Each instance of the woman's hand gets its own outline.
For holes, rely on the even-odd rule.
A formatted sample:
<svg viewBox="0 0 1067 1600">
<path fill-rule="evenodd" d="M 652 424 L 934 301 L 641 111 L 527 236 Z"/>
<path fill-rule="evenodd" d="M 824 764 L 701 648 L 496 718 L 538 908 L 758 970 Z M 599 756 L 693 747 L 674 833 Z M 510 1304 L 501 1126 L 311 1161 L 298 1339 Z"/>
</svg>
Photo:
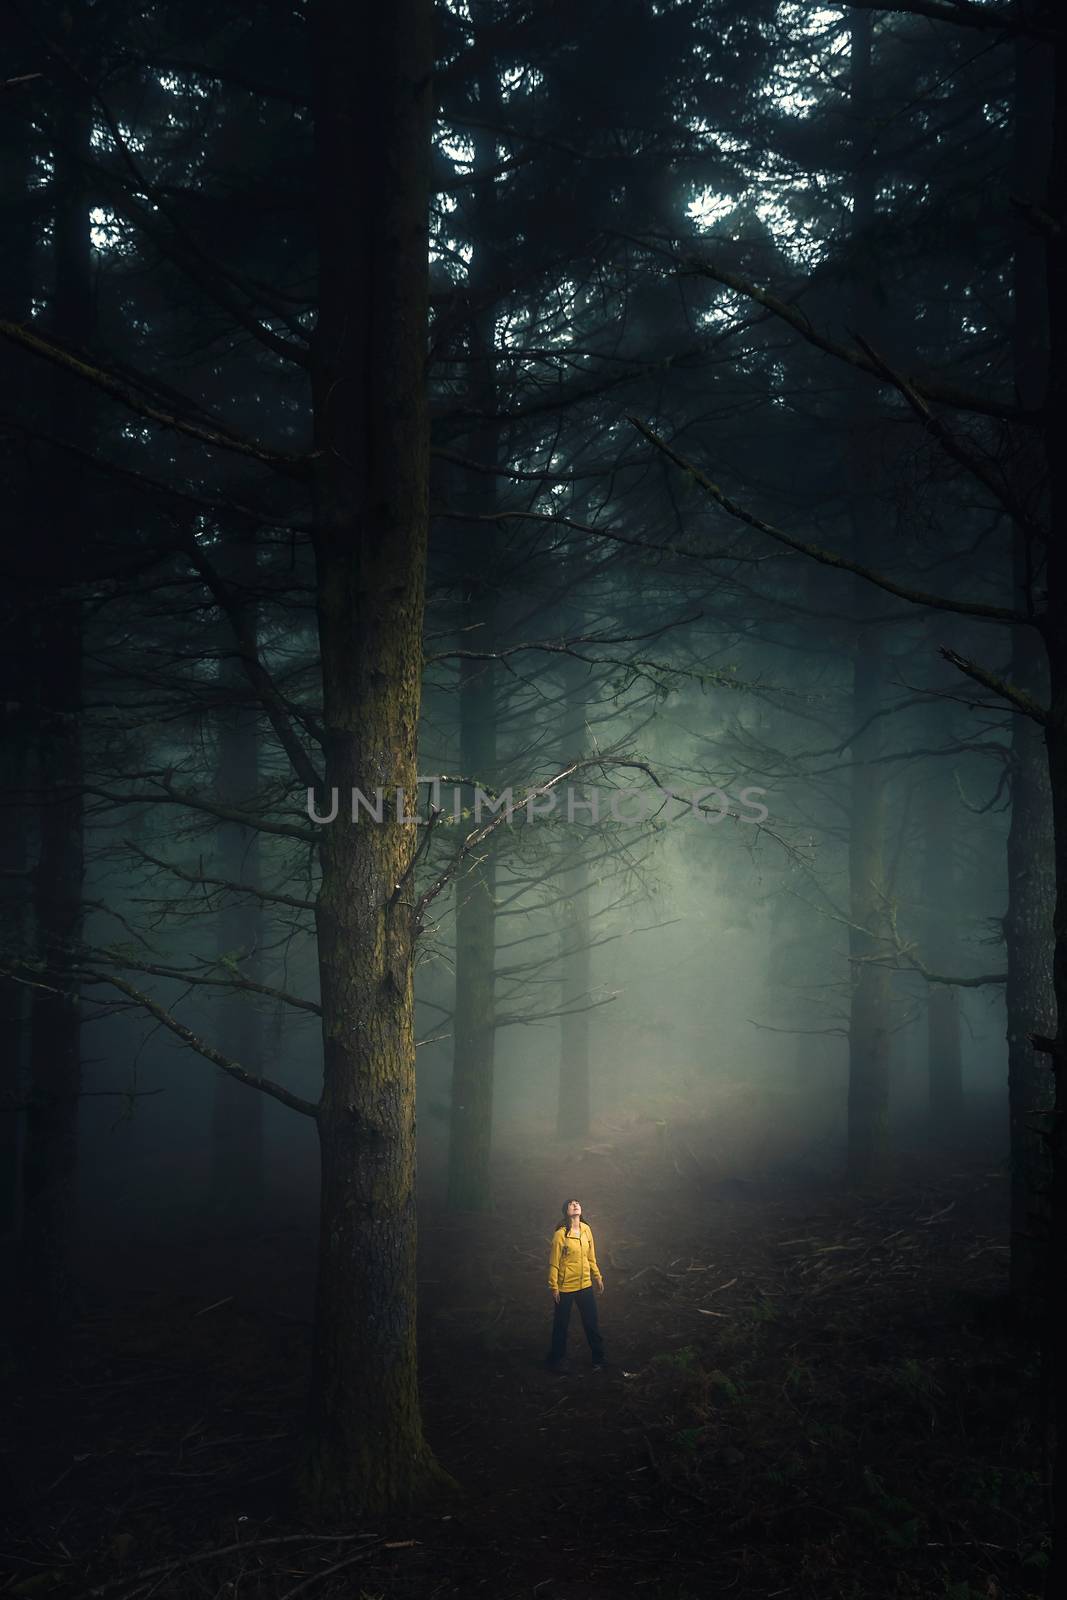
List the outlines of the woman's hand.
<svg viewBox="0 0 1067 1600">
<path fill-rule="evenodd" d="M 605 1286 L 604 1285 L 604 1281 L 602 1277 L 598 1277 L 596 1281 L 597 1290 L 599 1294 L 603 1295 Z"/>
<path fill-rule="evenodd" d="M 558 1288 L 552 1290 L 553 1299 L 556 1304 L 559 1304 L 560 1300 L 560 1293 Z"/>
</svg>

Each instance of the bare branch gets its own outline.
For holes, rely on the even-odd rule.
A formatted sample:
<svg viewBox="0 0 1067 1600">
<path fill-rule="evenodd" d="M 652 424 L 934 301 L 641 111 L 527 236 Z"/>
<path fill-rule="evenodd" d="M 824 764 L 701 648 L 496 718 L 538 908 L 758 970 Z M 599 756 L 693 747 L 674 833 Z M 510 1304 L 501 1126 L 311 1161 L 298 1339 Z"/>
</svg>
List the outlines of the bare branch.
<svg viewBox="0 0 1067 1600">
<path fill-rule="evenodd" d="M 192 539 L 185 549 L 188 557 L 230 622 L 242 667 L 298 777 L 305 788 L 318 791 L 323 781 L 295 732 L 284 704 L 271 676 L 263 666 L 258 651 L 254 630 L 250 628 L 245 610 L 236 603 L 232 589 L 223 579 L 202 549 Z"/>
<path fill-rule="evenodd" d="M 886 3 L 882 0 L 841 0 L 841 3 L 855 9 L 893 14 L 913 15 L 958 26 L 1002 32 L 1009 35 L 1022 34 L 1051 41 L 1057 37 L 1055 30 L 1018 14 L 1012 14 L 1000 7 L 976 4 L 969 0 L 896 0 L 892 3 Z"/>
<path fill-rule="evenodd" d="M 935 415 L 911 382 L 893 369 L 864 337 L 855 334 L 858 343 L 888 382 L 894 386 L 916 414 L 925 430 L 937 441 L 948 456 L 959 464 L 990 492 L 1008 515 L 1023 529 L 1033 535 L 1043 536 L 1044 530 L 1035 524 L 1026 507 L 1012 492 L 1009 486 L 996 475 L 987 464 Z"/>
<path fill-rule="evenodd" d="M 207 797 L 173 788 L 168 779 L 152 777 L 148 780 L 156 784 L 160 792 L 120 793 L 93 785 L 84 786 L 82 793 L 103 799 L 114 805 L 132 805 L 173 804 L 183 806 L 247 828 L 295 840 L 303 844 L 318 846 L 321 838 L 313 831 L 289 824 L 272 822 L 259 817 L 253 813 L 220 804 Z"/>
<path fill-rule="evenodd" d="M 974 681 L 1006 701 L 1018 710 L 1043 726 L 1049 722 L 1049 713 L 1036 701 L 1024 691 L 950 649 L 942 647 L 939 652 L 944 659 Z"/>
<path fill-rule="evenodd" d="M 672 556 L 697 561 L 728 561 L 733 564 L 753 564 L 757 561 L 766 561 L 767 557 L 756 558 L 739 554 L 733 548 L 711 551 L 702 551 L 684 547 L 675 540 L 662 544 L 625 535 L 601 525 L 587 523 L 556 513 L 542 513 L 517 510 L 501 510 L 475 515 L 445 510 L 435 510 L 433 516 L 470 523 L 476 522 L 527 521 L 568 528 L 610 542 L 648 551 L 659 556 Z"/>
<path fill-rule="evenodd" d="M 109 984 L 134 1001 L 195 1052 L 211 1062 L 239 1082 L 259 1090 L 292 1109 L 316 1119 L 319 1106 L 294 1094 L 283 1086 L 247 1070 L 235 1061 L 223 1055 L 195 1034 L 162 1005 L 118 975 L 98 972 L 86 967 L 79 972 L 84 982 Z"/>
<path fill-rule="evenodd" d="M 227 969 L 227 976 L 215 976 L 187 968 L 140 961 L 125 955 L 113 956 L 106 950 L 98 950 L 91 953 L 91 959 L 198 987 L 211 987 L 259 994 L 321 1017 L 321 1007 L 315 1002 L 245 977 L 235 969 Z"/>
<path fill-rule="evenodd" d="M 96 165 L 93 170 L 96 180 L 102 184 L 113 209 L 129 221 L 230 317 L 276 356 L 306 367 L 309 361 L 307 340 L 289 317 L 285 320 L 297 338 L 287 338 L 277 333 L 240 302 L 234 289 L 234 277 L 201 250 L 189 233 L 176 222 L 172 210 L 163 200 L 158 189 L 138 173 L 135 181 L 151 198 L 157 211 L 168 218 L 170 229 L 160 226 L 153 211 L 138 203 L 127 187 L 116 175 Z M 119 138 L 117 126 L 112 126 L 113 137 Z"/>
<path fill-rule="evenodd" d="M 143 400 L 130 385 L 101 368 L 19 323 L 0 319 L 0 337 L 4 337 L 106 393 L 146 420 L 191 438 L 212 448 L 228 450 L 294 476 L 304 477 L 310 469 L 310 457 L 275 450 L 218 426 L 209 428 L 160 409 Z"/>
<path fill-rule="evenodd" d="M 631 416 L 627 419 L 662 453 L 690 476 L 730 516 L 824 565 L 859 576 L 880 589 L 912 604 L 1001 623 L 1034 625 L 1035 620 L 1022 611 L 975 602 L 965 602 L 915 589 L 901 584 L 841 554 L 807 543 L 767 523 L 731 500 L 706 475 L 680 455 L 637 417 Z"/>
<path fill-rule="evenodd" d="M 125 840 L 125 847 L 144 861 L 195 887 L 206 886 L 252 896 L 265 903 L 282 905 L 298 910 L 315 912 L 315 902 L 290 896 L 274 891 L 267 891 L 251 885 L 198 873 L 187 872 L 175 864 L 154 856 L 130 840 Z"/>
<path fill-rule="evenodd" d="M 571 647 L 580 644 L 617 644 L 643 641 L 659 637 L 677 627 L 685 626 L 702 619 L 705 613 L 697 612 L 643 633 L 614 635 L 602 634 L 576 635 L 557 641 L 548 640 L 523 642 L 494 651 L 482 651 L 461 649 L 424 656 L 426 664 L 446 660 L 502 660 L 516 653 L 535 652 L 575 655 Z M 607 658 L 609 665 L 625 665 L 624 661 L 617 662 Z"/>
<path fill-rule="evenodd" d="M 666 254 L 680 265 L 685 274 L 708 278 L 762 306 L 791 327 L 811 345 L 853 367 L 886 381 L 885 375 L 863 350 L 831 338 L 814 327 L 799 308 L 709 260 L 693 256 L 681 259 L 646 241 L 633 240 L 638 244 L 659 254 Z M 1026 412 L 1007 400 L 999 400 L 932 379 L 910 377 L 909 381 L 916 392 L 928 400 L 963 410 L 1004 420 L 1036 424 L 1039 419 L 1034 413 Z"/>
</svg>

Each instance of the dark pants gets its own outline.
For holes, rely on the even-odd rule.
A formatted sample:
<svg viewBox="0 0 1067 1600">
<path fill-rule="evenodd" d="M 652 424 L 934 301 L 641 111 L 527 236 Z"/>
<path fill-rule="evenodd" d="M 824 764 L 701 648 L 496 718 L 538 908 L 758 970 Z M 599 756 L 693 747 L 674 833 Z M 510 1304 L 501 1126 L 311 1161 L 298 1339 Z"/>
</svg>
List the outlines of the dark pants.
<svg viewBox="0 0 1067 1600">
<path fill-rule="evenodd" d="M 554 1306 L 551 1346 L 548 1358 L 549 1364 L 556 1364 L 564 1358 L 572 1304 L 576 1302 L 594 1363 L 604 1359 L 603 1345 L 599 1329 L 594 1288 L 590 1287 L 576 1291 L 560 1292 L 559 1302 Z"/>
</svg>

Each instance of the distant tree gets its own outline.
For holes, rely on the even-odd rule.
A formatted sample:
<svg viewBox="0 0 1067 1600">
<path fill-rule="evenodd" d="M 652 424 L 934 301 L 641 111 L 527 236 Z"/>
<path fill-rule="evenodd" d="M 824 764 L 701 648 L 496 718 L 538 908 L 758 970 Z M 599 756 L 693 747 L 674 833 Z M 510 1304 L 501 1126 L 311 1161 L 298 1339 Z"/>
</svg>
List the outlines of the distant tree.
<svg viewBox="0 0 1067 1600">
<path fill-rule="evenodd" d="M 685 461 L 709 494 L 725 511 L 822 563 L 857 572 L 872 584 L 915 604 L 1034 631 L 1043 644 L 1050 692 L 1046 703 L 993 667 L 946 649 L 946 657 L 966 679 L 1044 729 L 1051 792 L 1057 896 L 1054 924 L 1053 973 L 1061 1031 L 1067 1002 L 1067 936 L 1060 908 L 1067 893 L 1067 640 L 1060 620 L 1067 609 L 1067 571 L 1055 531 L 1067 500 L 1067 468 L 1059 442 L 1065 352 L 1061 346 L 1067 324 L 1061 313 L 1066 245 L 1044 219 L 1059 217 L 1067 206 L 1067 119 L 1054 101 L 1048 189 L 1044 196 L 1027 204 L 1044 238 L 1046 291 L 1050 313 L 1047 388 L 1040 413 L 1027 412 L 1004 398 L 952 391 L 935 379 L 909 378 L 866 342 L 829 340 L 784 302 L 773 301 L 772 308 L 798 331 L 897 393 L 925 431 L 960 468 L 963 484 L 975 481 L 998 503 L 1009 524 L 1022 519 L 1028 530 L 1028 559 L 1022 603 L 1006 605 L 927 590 L 778 530 L 729 501 L 717 484 Z M 1065 1051 L 1062 1037 L 1034 1033 L 1029 1038 L 1034 1048 L 1051 1059 L 1056 1094 L 1048 1137 L 1052 1169 L 1050 1227 L 1044 1252 L 1047 1305 L 1046 1347 L 1053 1350 L 1067 1318 L 1067 1159 L 1064 1074 L 1058 1068 Z M 999 473 L 959 424 L 969 411 L 1000 418 L 1002 422 L 1040 431 L 1046 475 L 1048 519 L 1043 528 L 1020 501 L 1014 484 Z M 1063 75 L 1056 70 L 1065 42 L 1050 20 L 1049 8 L 1039 5 L 1020 18 L 991 8 L 922 5 L 855 4 L 852 9 L 912 12 L 968 27 L 1022 30 L 1047 43 L 1054 55 L 1053 80 L 1059 88 Z M 1067 1553 L 1067 1465 L 1060 1451 L 1053 1477 L 1054 1553 L 1046 1590 L 1051 1597 L 1062 1589 Z M 1060 1374 L 1054 1390 L 1058 1436 L 1067 1437 L 1067 1385 Z M 1040 895 L 1032 900 L 1034 929 L 1040 928 Z M 955 402 L 956 416 L 946 420 L 938 407 Z M 747 295 L 754 287 L 732 280 Z M 769 303 L 756 289 L 753 298 Z"/>
<path fill-rule="evenodd" d="M 68 457 L 61 470 L 50 451 L 37 461 L 44 470 L 35 484 L 41 507 L 33 539 L 37 605 L 32 657 L 36 682 L 34 787 L 38 799 L 37 852 L 33 870 L 33 917 L 41 976 L 33 980 L 29 1025 L 29 1093 L 23 1154 L 23 1209 L 19 1262 L 27 1347 L 38 1352 L 66 1333 L 74 1313 L 70 1247 L 74 1216 L 79 1094 L 81 1090 L 81 1018 L 73 960 L 82 933 L 84 856 L 82 714 L 83 682 L 83 600 L 77 584 L 85 545 L 93 539 L 84 455 L 91 447 L 91 402 L 86 389 L 55 369 L 47 375 L 46 426 L 51 436 L 71 442 L 82 455 Z M 92 129 L 91 99 L 85 78 L 100 44 L 91 16 L 69 32 L 70 68 L 57 70 L 49 118 L 52 147 L 50 278 L 46 319 L 50 335 L 70 349 L 89 345 L 95 325 L 88 189 L 85 174 Z"/>
</svg>

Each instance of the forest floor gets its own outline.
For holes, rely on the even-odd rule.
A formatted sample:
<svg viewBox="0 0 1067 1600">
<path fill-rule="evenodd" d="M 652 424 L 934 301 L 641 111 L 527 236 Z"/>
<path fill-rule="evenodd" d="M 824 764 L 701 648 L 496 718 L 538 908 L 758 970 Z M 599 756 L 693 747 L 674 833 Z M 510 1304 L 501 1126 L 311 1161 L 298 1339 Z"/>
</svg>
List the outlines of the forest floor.
<svg viewBox="0 0 1067 1600">
<path fill-rule="evenodd" d="M 900 1163 L 892 1182 L 858 1197 L 825 1177 L 763 1170 L 758 1178 L 715 1177 L 697 1122 L 673 1146 L 648 1122 L 605 1129 L 583 1150 L 546 1141 L 537 1159 L 511 1152 L 501 1166 L 498 1206 L 489 1220 L 455 1219 L 421 1206 L 421 1372 L 427 1437 L 462 1492 L 411 1516 L 313 1533 L 294 1521 L 290 1486 L 307 1376 L 313 1235 L 295 1227 L 236 1252 L 233 1241 L 216 1238 L 167 1262 L 161 1249 L 115 1260 L 88 1290 L 72 1362 L 40 1381 L 11 1370 L 1 1459 L 5 1473 L 0 1594 L 227 1600 L 413 1600 L 484 1595 L 492 1600 L 719 1600 L 880 1600 L 884 1597 L 1019 1600 L 1042 1592 L 1046 1480 L 1037 1354 L 1003 1319 L 1007 1256 L 1005 1172 L 977 1156 Z M 566 1376 L 544 1371 L 551 1307 L 545 1276 L 547 1240 L 559 1202 L 572 1192 L 584 1200 L 607 1285 L 599 1307 L 610 1367 L 594 1374 L 575 1317 Z"/>
</svg>

